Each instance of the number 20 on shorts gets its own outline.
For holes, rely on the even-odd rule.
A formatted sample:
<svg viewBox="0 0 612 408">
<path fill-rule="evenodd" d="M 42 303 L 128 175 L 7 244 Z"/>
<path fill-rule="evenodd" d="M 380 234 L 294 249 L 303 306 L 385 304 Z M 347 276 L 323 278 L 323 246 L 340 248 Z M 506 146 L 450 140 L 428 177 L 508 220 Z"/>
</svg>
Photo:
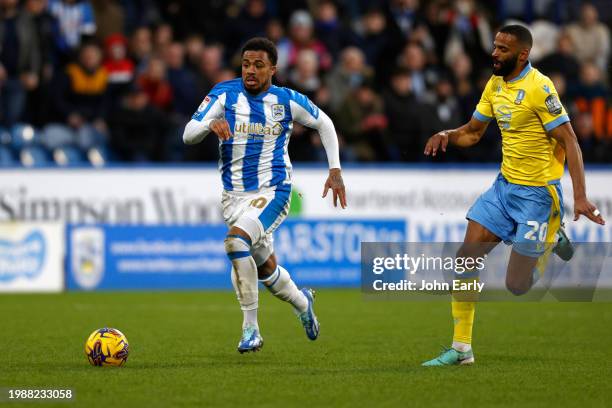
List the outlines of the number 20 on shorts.
<svg viewBox="0 0 612 408">
<path fill-rule="evenodd" d="M 537 240 L 543 242 L 546 238 L 548 223 L 546 222 L 540 224 L 538 221 L 533 220 L 527 221 L 527 225 L 533 228 L 527 232 L 524 236 L 525 239 L 533 240 Z"/>
</svg>

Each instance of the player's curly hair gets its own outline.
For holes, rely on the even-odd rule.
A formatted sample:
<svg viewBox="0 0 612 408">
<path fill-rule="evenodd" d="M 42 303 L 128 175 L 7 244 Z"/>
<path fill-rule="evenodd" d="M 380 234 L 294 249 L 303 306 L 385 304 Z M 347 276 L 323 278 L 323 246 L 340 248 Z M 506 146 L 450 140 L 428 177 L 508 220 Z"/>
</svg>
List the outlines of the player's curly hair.
<svg viewBox="0 0 612 408">
<path fill-rule="evenodd" d="M 507 25 L 503 27 L 499 30 L 500 33 L 504 33 L 509 34 L 515 36 L 520 43 L 530 48 L 532 47 L 533 43 L 533 38 L 531 33 L 528 28 L 517 24 L 512 25 Z"/>
<path fill-rule="evenodd" d="M 276 65 L 278 57 L 277 50 L 275 44 L 270 40 L 266 38 L 262 37 L 256 37 L 247 41 L 242 48 L 241 53 L 241 57 L 247 51 L 265 51 L 267 54 L 273 66 Z"/>
</svg>

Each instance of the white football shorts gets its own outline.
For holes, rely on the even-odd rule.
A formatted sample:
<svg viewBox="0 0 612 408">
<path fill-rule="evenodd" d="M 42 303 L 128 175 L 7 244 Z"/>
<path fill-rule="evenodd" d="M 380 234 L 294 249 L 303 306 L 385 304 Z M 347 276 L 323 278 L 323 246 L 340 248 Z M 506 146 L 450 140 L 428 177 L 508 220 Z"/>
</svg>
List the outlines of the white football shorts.
<svg viewBox="0 0 612 408">
<path fill-rule="evenodd" d="M 251 237 L 251 253 L 258 267 L 264 263 L 273 252 L 273 233 L 288 215 L 291 201 L 291 185 L 280 185 L 273 187 L 266 187 L 254 192 L 245 192 L 223 191 L 222 196 L 223 218 L 228 227 L 235 226 L 245 231 Z"/>
</svg>

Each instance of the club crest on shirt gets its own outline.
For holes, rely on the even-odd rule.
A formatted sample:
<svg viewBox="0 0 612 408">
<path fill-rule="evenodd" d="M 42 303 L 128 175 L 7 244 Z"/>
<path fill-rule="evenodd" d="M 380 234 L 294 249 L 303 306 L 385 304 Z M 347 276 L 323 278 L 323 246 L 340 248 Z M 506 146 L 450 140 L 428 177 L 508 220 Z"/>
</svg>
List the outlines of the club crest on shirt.
<svg viewBox="0 0 612 408">
<path fill-rule="evenodd" d="M 199 112 L 203 112 L 207 106 L 210 102 L 210 97 L 208 96 L 207 95 L 199 106 L 197 110 Z"/>
<path fill-rule="evenodd" d="M 551 94 L 546 98 L 545 102 L 548 112 L 553 115 L 557 115 L 561 113 L 562 111 L 562 106 L 557 96 L 553 94 Z"/>
<path fill-rule="evenodd" d="M 523 89 L 519 89 L 515 100 L 514 102 L 516 105 L 520 105 L 525 97 L 525 92 Z"/>
<path fill-rule="evenodd" d="M 281 104 L 273 104 L 271 108 L 272 118 L 272 120 L 276 121 L 280 121 L 284 119 L 285 117 L 285 106 Z"/>
</svg>

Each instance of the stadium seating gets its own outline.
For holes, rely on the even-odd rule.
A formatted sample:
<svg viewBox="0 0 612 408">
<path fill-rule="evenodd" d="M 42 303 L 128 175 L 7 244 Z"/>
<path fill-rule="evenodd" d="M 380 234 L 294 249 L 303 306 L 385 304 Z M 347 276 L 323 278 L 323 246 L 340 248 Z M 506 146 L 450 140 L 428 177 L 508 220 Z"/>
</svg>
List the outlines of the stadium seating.
<svg viewBox="0 0 612 408">
<path fill-rule="evenodd" d="M 76 166 L 82 166 L 90 164 L 86 160 L 81 150 L 74 146 L 65 146 L 59 147 L 53 150 L 53 159 L 55 163 L 59 166 L 63 167 Z"/>
<path fill-rule="evenodd" d="M 43 147 L 35 145 L 24 147 L 20 150 L 19 155 L 20 160 L 21 164 L 25 167 L 44 167 L 48 166 L 53 165 L 48 153 Z"/>
<path fill-rule="evenodd" d="M 44 127 L 44 136 L 43 145 L 48 149 L 52 150 L 64 146 L 69 145 L 74 143 L 76 138 L 74 133 L 68 126 L 61 124 L 53 123 Z"/>
<path fill-rule="evenodd" d="M 27 123 L 20 123 L 9 129 L 0 127 L 0 167 L 33 167 L 56 166 L 62 167 L 79 166 L 88 166 L 103 167 L 113 160 L 113 155 L 109 152 L 104 136 L 92 127 L 85 127 L 76 132 L 64 124 L 51 123 L 39 129 Z"/>
<path fill-rule="evenodd" d="M 17 165 L 18 163 L 15 159 L 12 151 L 9 147 L 2 145 L 0 145 L 0 167 L 11 167 Z"/>
<path fill-rule="evenodd" d="M 101 146 L 95 146 L 91 148 L 87 151 L 87 158 L 91 164 L 95 167 L 103 167 L 111 161 L 112 157 L 108 149 L 104 146 L 100 145 Z"/>
<path fill-rule="evenodd" d="M 38 130 L 29 124 L 25 123 L 15 124 L 11 129 L 11 143 L 14 149 L 20 149 L 27 146 L 33 146 L 41 143 L 42 137 L 42 133 Z"/>
</svg>

